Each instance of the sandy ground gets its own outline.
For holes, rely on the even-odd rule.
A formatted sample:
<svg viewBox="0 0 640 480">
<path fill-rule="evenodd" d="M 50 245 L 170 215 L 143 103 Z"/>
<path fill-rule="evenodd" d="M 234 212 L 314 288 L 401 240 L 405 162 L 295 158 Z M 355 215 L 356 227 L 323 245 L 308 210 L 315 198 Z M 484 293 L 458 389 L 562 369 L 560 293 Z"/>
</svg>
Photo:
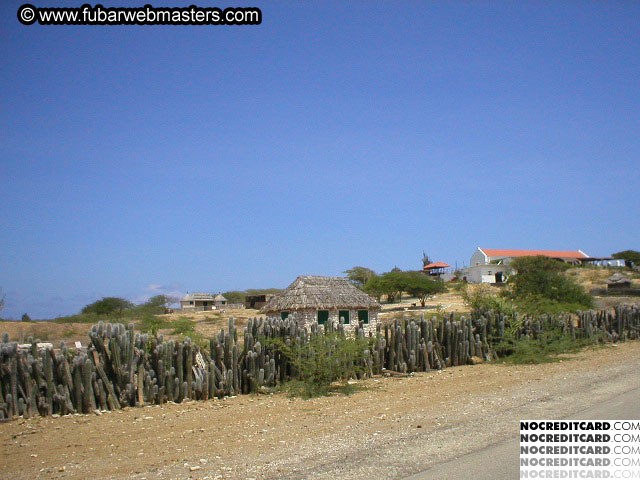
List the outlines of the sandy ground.
<svg viewBox="0 0 640 480">
<path fill-rule="evenodd" d="M 600 398 L 640 384 L 640 342 L 629 342 L 611 347 L 587 350 L 559 363 L 531 366 L 511 366 L 492 364 L 459 367 L 420 374 L 406 378 L 374 378 L 360 383 L 365 388 L 350 396 L 336 396 L 307 400 L 289 398 L 283 394 L 242 396 L 220 400 L 138 408 L 87 415 L 25 419 L 0 424 L 1 478 L 21 479 L 32 478 L 191 478 L 195 479 L 268 478 L 401 478 L 436 463 L 517 434 L 517 420 L 523 418 L 558 418 Z"/>
</svg>

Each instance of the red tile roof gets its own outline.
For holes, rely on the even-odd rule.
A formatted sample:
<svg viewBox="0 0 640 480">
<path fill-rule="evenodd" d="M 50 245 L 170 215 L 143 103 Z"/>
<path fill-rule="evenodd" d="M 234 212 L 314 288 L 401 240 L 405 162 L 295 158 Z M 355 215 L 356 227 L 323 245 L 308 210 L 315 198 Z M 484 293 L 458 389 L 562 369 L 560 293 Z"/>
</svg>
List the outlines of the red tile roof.
<svg viewBox="0 0 640 480">
<path fill-rule="evenodd" d="M 512 257 L 535 256 L 544 256 L 554 258 L 588 258 L 587 255 L 579 251 L 567 251 L 545 250 L 519 250 L 497 249 L 489 249 L 481 248 L 480 250 L 490 257 Z"/>
<path fill-rule="evenodd" d="M 450 267 L 450 265 L 446 263 L 442 262 L 433 262 L 435 263 L 431 263 L 423 267 L 425 270 L 428 269 L 442 268 L 446 268 Z"/>
</svg>

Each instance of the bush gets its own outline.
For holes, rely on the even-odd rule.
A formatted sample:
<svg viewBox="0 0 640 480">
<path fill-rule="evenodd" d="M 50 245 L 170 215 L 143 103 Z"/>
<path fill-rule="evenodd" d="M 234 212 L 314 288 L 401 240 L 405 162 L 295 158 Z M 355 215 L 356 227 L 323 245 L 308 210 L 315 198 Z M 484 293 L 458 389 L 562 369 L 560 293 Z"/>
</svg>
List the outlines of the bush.
<svg viewBox="0 0 640 480">
<path fill-rule="evenodd" d="M 116 297 L 104 297 L 104 298 L 84 307 L 81 312 L 82 314 L 93 313 L 100 315 L 108 315 L 114 313 L 122 314 L 123 311 L 131 309 L 135 306 L 132 303 L 124 299 Z"/>
<path fill-rule="evenodd" d="M 521 338 L 517 340 L 511 338 L 495 345 L 494 347 L 502 362 L 513 364 L 534 364 L 555 362 L 560 360 L 558 355 L 577 351 L 587 345 L 594 343 L 594 340 L 580 339 L 574 340 L 570 335 L 566 334 L 560 329 L 551 329 L 543 333 L 536 338 Z"/>
<path fill-rule="evenodd" d="M 195 331 L 195 325 L 193 321 L 187 318 L 179 318 L 171 323 L 169 328 L 173 328 L 172 334 L 177 335 L 183 335 L 188 336 L 192 335 Z"/>
<path fill-rule="evenodd" d="M 511 265 L 517 273 L 509 278 L 508 283 L 511 290 L 504 295 L 515 300 L 519 310 L 526 310 L 526 313 L 536 314 L 541 313 L 552 313 L 560 311 L 564 308 L 570 308 L 572 312 L 579 309 L 585 310 L 593 307 L 593 298 L 572 278 L 562 273 L 570 267 L 561 262 L 544 256 L 522 257 L 514 259 Z"/>
<path fill-rule="evenodd" d="M 21 318 L 21 321 L 24 322 L 31 322 L 32 320 L 28 314 L 26 313 L 24 313 Z"/>
<path fill-rule="evenodd" d="M 574 313 L 578 311 L 587 309 L 584 304 L 580 303 L 560 302 L 546 298 L 540 295 L 529 295 L 525 297 L 515 300 L 516 308 L 518 312 L 532 316 L 542 314 L 547 314 L 556 315 L 562 313 Z"/>
<path fill-rule="evenodd" d="M 161 318 L 149 313 L 144 315 L 138 324 L 138 328 L 145 333 L 150 333 L 156 335 L 160 329 L 169 328 L 171 323 Z"/>
<path fill-rule="evenodd" d="M 350 387 L 347 382 L 350 378 L 358 377 L 364 373 L 364 364 L 365 352 L 368 348 L 368 341 L 363 338 L 348 338 L 338 332 L 325 332 L 312 335 L 307 343 L 296 343 L 286 342 L 279 338 L 265 338 L 260 341 L 283 354 L 293 366 L 295 379 L 287 384 L 287 388 L 294 395 L 301 396 L 307 398 L 323 395 L 335 390 L 345 393 L 349 393 Z"/>
<path fill-rule="evenodd" d="M 476 318 L 482 315 L 486 315 L 491 311 L 497 314 L 509 315 L 513 315 L 514 311 L 513 304 L 509 300 L 494 293 L 494 289 L 488 285 L 484 284 L 468 285 L 462 294 L 465 304 L 470 308 L 472 317 Z"/>
</svg>

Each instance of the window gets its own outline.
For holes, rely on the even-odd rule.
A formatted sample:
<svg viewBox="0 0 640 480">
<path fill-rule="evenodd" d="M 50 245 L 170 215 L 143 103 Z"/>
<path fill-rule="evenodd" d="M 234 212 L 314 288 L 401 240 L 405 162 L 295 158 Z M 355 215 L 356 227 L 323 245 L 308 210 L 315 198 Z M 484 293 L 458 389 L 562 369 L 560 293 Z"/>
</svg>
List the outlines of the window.
<svg viewBox="0 0 640 480">
<path fill-rule="evenodd" d="M 287 311 L 282 311 L 281 314 L 281 319 L 284 320 L 289 317 L 289 312 Z"/>
<path fill-rule="evenodd" d="M 358 310 L 358 321 L 363 323 L 364 324 L 369 324 L 369 314 L 368 310 Z"/>
<path fill-rule="evenodd" d="M 347 310 L 339 310 L 338 318 L 344 320 L 344 324 L 349 324 L 350 322 L 350 312 Z"/>
<path fill-rule="evenodd" d="M 329 316 L 329 311 L 327 310 L 319 310 L 317 313 L 317 320 L 319 325 L 324 325 L 328 322 Z"/>
<path fill-rule="evenodd" d="M 203 306 L 208 306 L 208 302 L 206 301 L 204 301 L 203 304 Z"/>
<path fill-rule="evenodd" d="M 193 301 L 189 301 L 189 304 L 192 305 L 195 303 Z"/>
</svg>

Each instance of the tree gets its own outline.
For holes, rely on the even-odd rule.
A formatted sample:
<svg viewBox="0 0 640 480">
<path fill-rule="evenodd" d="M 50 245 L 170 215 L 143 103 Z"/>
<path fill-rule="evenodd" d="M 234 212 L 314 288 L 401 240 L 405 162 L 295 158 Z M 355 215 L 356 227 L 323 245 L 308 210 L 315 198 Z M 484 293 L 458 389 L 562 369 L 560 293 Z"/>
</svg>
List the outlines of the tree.
<svg viewBox="0 0 640 480">
<path fill-rule="evenodd" d="M 4 305 L 4 301 L 5 297 L 2 293 L 2 289 L 0 286 L 0 312 L 3 309 Z"/>
<path fill-rule="evenodd" d="M 373 297 L 380 303 L 382 295 L 387 294 L 387 288 L 384 281 L 382 277 L 377 275 L 374 275 L 368 279 L 363 288 L 365 292 Z"/>
<path fill-rule="evenodd" d="M 624 259 L 627 266 L 631 266 L 630 263 L 634 265 L 640 265 L 640 252 L 633 250 L 626 250 L 612 254 L 612 257 L 618 259 Z"/>
<path fill-rule="evenodd" d="M 228 292 L 223 292 L 222 295 L 226 298 L 229 303 L 236 304 L 244 303 L 245 301 L 246 296 L 246 292 L 242 291 L 226 291 Z"/>
<path fill-rule="evenodd" d="M 154 307 L 167 307 L 169 304 L 174 303 L 172 298 L 171 300 L 168 296 L 161 294 L 149 298 L 145 304 Z"/>
<path fill-rule="evenodd" d="M 393 303 L 396 298 L 400 299 L 402 292 L 406 292 L 420 300 L 423 307 L 427 296 L 444 290 L 444 285 L 442 281 L 430 279 L 421 272 L 417 271 L 402 271 L 396 267 L 392 271 L 379 275 L 370 278 L 364 286 L 364 291 L 374 297 L 379 301 L 382 295 L 386 295 L 388 302 Z"/>
<path fill-rule="evenodd" d="M 382 276 L 384 285 L 386 289 L 387 298 L 389 303 L 393 303 L 396 299 L 401 300 L 402 293 L 405 289 L 407 285 L 405 276 L 403 271 L 397 267 L 394 267 L 391 271 L 383 274 Z"/>
<path fill-rule="evenodd" d="M 28 314 L 26 313 L 24 313 L 21 318 L 21 321 L 24 322 L 31 322 L 32 320 Z"/>
<path fill-rule="evenodd" d="M 124 310 L 130 309 L 134 307 L 132 303 L 124 299 L 116 297 L 104 297 L 104 298 L 84 307 L 81 313 L 92 313 L 100 315 L 107 315 L 113 313 L 117 313 L 121 314 Z"/>
<path fill-rule="evenodd" d="M 430 278 L 422 272 L 403 272 L 405 285 L 403 289 L 412 296 L 418 298 L 423 308 L 425 305 L 427 296 L 436 293 L 443 292 L 445 289 L 444 282 L 440 279 L 432 279 Z"/>
<path fill-rule="evenodd" d="M 362 289 L 369 279 L 377 275 L 376 274 L 375 271 L 365 267 L 357 266 L 352 267 L 354 268 L 349 269 L 344 272 L 347 276 L 350 282 L 354 284 L 358 288 Z"/>
<path fill-rule="evenodd" d="M 423 267 L 431 263 L 432 263 L 428 255 L 423 251 L 422 259 Z"/>
<path fill-rule="evenodd" d="M 531 307 L 536 305 L 567 304 L 568 309 L 590 308 L 593 304 L 593 298 L 584 291 L 573 279 L 562 274 L 568 267 L 565 263 L 543 256 L 534 257 L 520 257 L 513 260 L 511 266 L 517 274 L 510 276 L 508 283 L 511 287 L 510 295 L 516 300 Z"/>
<path fill-rule="evenodd" d="M 170 305 L 179 301 L 178 297 L 168 296 L 163 294 L 159 294 L 150 298 L 144 303 L 135 307 L 137 311 L 154 314 L 162 314 L 166 313 L 169 306 Z"/>
</svg>

